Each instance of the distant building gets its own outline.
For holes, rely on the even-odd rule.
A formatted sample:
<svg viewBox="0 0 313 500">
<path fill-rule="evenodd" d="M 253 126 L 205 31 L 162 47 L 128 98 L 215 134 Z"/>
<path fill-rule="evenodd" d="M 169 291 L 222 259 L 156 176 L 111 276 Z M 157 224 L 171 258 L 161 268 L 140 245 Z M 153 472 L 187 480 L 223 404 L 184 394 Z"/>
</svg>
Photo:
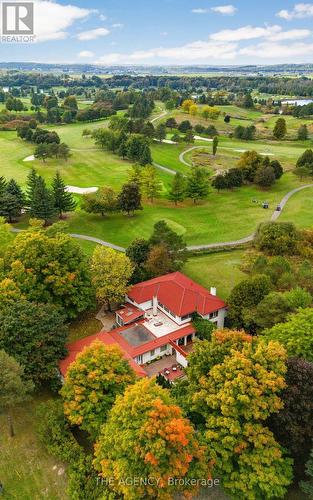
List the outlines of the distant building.
<svg viewBox="0 0 313 500">
<path fill-rule="evenodd" d="M 68 345 L 69 356 L 60 362 L 60 371 L 64 377 L 68 367 L 82 349 L 98 338 L 106 344 L 118 344 L 135 371 L 141 376 L 152 376 L 161 374 L 171 382 L 184 375 L 183 368 L 188 365 L 187 357 L 192 348 L 192 343 L 196 334 L 191 321 L 193 314 L 197 313 L 203 318 L 216 324 L 218 328 L 223 328 L 227 309 L 225 302 L 216 296 L 216 289 L 212 287 L 210 292 L 181 273 L 176 272 L 137 284 L 130 289 L 125 299 L 125 306 L 116 312 L 116 322 L 118 327 L 109 332 L 101 332 Z"/>
</svg>

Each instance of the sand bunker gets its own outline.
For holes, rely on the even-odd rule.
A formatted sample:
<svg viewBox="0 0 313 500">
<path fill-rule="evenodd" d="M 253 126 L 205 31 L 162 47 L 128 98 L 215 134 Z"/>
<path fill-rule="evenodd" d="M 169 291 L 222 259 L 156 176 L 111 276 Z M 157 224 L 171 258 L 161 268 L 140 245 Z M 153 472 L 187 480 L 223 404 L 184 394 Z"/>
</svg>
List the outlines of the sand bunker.
<svg viewBox="0 0 313 500">
<path fill-rule="evenodd" d="M 94 193 L 98 191 L 98 187 L 81 188 L 76 186 L 66 186 L 66 191 L 70 193 L 76 194 L 80 194 L 82 195 L 87 194 Z"/>
<path fill-rule="evenodd" d="M 30 161 L 34 161 L 35 159 L 34 155 L 29 155 L 31 156 L 27 156 L 26 159 L 25 157 L 23 161 L 27 162 Z"/>
</svg>

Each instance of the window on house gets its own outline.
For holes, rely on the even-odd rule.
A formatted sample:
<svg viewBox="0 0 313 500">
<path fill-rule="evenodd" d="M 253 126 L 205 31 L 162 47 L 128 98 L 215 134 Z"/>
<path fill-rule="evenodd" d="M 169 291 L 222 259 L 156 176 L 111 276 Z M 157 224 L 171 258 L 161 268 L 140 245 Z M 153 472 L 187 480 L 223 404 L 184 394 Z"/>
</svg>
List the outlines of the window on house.
<svg viewBox="0 0 313 500">
<path fill-rule="evenodd" d="M 211 313 L 210 314 L 209 318 L 212 319 L 210 318 L 214 318 L 218 316 L 218 311 L 215 311 Z"/>
<path fill-rule="evenodd" d="M 188 315 L 182 316 L 181 319 L 183 321 L 190 318 L 191 316 L 189 313 Z"/>
<path fill-rule="evenodd" d="M 154 349 L 150 351 L 150 356 L 154 356 L 155 354 L 155 349 Z"/>
<path fill-rule="evenodd" d="M 162 346 L 161 345 L 160 351 L 163 352 L 167 350 L 168 346 L 166 345 Z"/>
</svg>

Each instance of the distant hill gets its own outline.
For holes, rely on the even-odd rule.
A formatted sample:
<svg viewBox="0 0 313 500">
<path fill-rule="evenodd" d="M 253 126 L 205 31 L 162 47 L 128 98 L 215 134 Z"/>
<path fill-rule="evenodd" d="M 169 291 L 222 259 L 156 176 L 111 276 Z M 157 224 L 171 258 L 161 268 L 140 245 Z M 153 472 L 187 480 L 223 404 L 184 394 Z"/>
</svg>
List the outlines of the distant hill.
<svg viewBox="0 0 313 500">
<path fill-rule="evenodd" d="M 207 66 L 203 65 L 185 66 L 138 66 L 134 65 L 110 66 L 104 66 L 92 64 L 55 64 L 31 62 L 0 62 L 0 70 L 19 71 L 24 71 L 74 73 L 113 74 L 130 74 L 134 75 L 151 74 L 161 75 L 198 74 L 211 74 L 213 73 L 220 74 L 273 75 L 284 75 L 291 74 L 302 75 L 313 73 L 313 64 L 288 64 L 266 65 L 223 66 Z"/>
</svg>

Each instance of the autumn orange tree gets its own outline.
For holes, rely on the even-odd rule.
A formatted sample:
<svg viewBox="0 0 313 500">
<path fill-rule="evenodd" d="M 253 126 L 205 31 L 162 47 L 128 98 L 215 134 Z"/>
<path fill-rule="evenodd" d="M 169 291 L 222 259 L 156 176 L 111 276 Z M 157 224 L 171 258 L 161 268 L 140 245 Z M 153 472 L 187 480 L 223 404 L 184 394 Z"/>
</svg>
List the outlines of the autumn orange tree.
<svg viewBox="0 0 313 500">
<path fill-rule="evenodd" d="M 291 460 L 284 457 L 284 451 L 276 441 L 272 433 L 263 423 L 271 414 L 280 410 L 283 406 L 279 394 L 286 386 L 284 378 L 286 371 L 286 354 L 284 349 L 278 342 L 264 342 L 253 338 L 243 332 L 219 331 L 213 332 L 212 341 L 201 341 L 196 344 L 194 352 L 189 356 L 188 381 L 189 400 L 192 408 L 204 417 L 206 424 L 205 436 L 208 444 L 208 453 L 213 465 L 214 476 L 221 478 L 223 486 L 232 496 L 252 500 L 262 498 L 282 497 L 292 479 Z"/>
<path fill-rule="evenodd" d="M 103 428 L 95 447 L 95 456 L 94 465 L 103 478 L 114 478 L 112 488 L 115 493 L 122 496 L 126 500 L 137 500 L 145 498 L 153 498 L 165 500 L 172 499 L 175 492 L 182 491 L 187 494 L 195 492 L 196 485 L 187 485 L 187 478 L 201 479 L 205 480 L 209 475 L 208 467 L 203 448 L 197 440 L 194 428 L 188 420 L 183 417 L 181 409 L 174 404 L 168 390 L 161 388 L 153 379 L 143 379 L 126 389 L 124 396 L 118 397 Z M 126 478 L 142 478 L 145 484 L 127 484 Z M 185 485 L 174 483 L 176 479 L 185 479 Z"/>
<path fill-rule="evenodd" d="M 106 419 L 108 412 L 114 403 L 116 396 L 123 393 L 127 385 L 133 383 L 135 379 L 135 375 L 128 362 L 124 357 L 119 347 L 114 345 L 108 346 L 99 341 L 95 341 L 81 352 L 70 366 L 67 372 L 65 382 L 61 390 L 61 394 L 64 400 L 64 412 L 71 424 L 80 426 L 84 430 L 88 431 L 92 436 L 96 436 L 101 426 Z"/>
</svg>

